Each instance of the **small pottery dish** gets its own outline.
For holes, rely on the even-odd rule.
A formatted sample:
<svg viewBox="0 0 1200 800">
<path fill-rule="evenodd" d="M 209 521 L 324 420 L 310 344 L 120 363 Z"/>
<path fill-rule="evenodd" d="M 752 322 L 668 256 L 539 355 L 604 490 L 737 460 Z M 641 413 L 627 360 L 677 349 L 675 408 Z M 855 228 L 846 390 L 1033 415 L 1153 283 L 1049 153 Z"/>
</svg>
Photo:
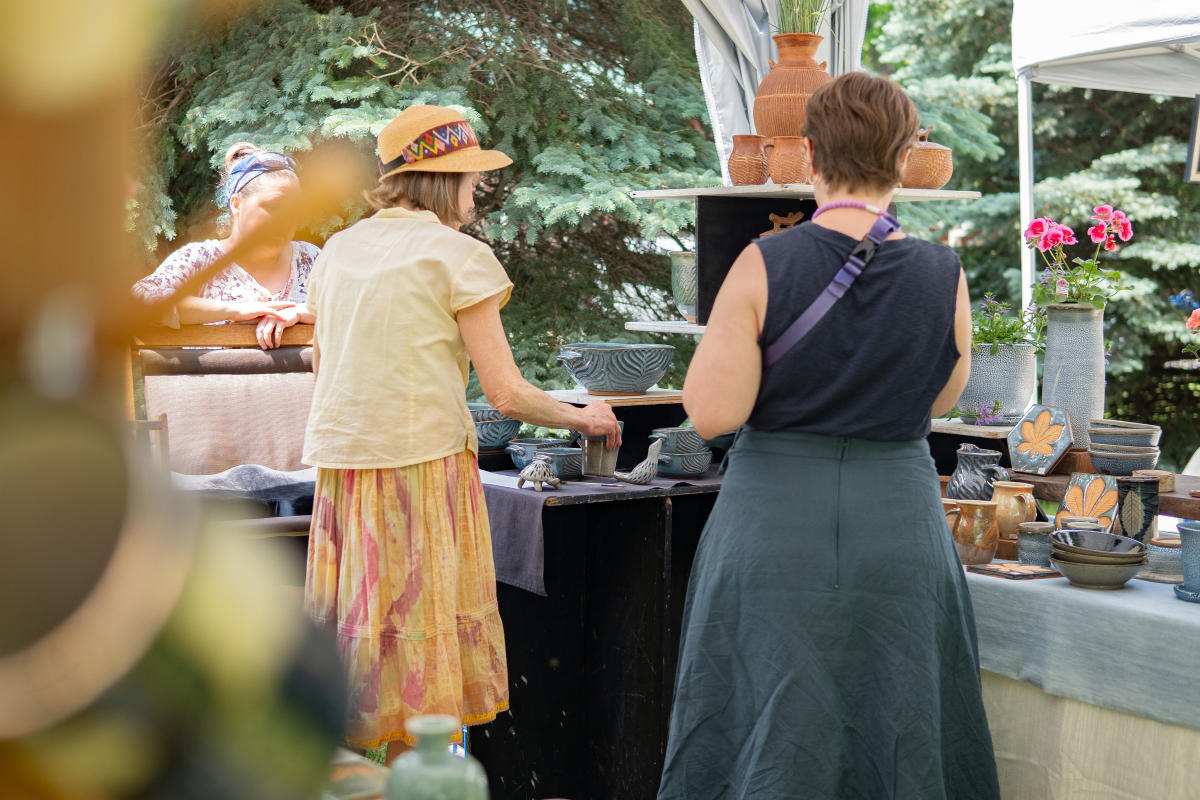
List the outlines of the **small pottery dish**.
<svg viewBox="0 0 1200 800">
<path fill-rule="evenodd" d="M 1159 456 L 1157 450 L 1152 453 L 1129 453 L 1092 449 L 1088 451 L 1093 466 L 1100 474 L 1116 476 L 1130 476 L 1135 469 L 1153 469 L 1157 464 Z"/>
<path fill-rule="evenodd" d="M 590 393 L 600 395 L 637 394 L 644 392 L 659 381 L 665 374 L 673 359 L 675 348 L 669 345 L 651 344 L 599 343 L 568 343 L 557 357 L 563 363 L 570 375 Z"/>
<path fill-rule="evenodd" d="M 511 420 L 512 418 L 503 414 L 487 403 L 473 402 L 468 402 L 467 405 L 474 422 Z"/>
<path fill-rule="evenodd" d="M 1100 531 L 1061 530 L 1051 534 L 1051 541 L 1067 551 L 1080 552 L 1085 554 L 1106 553 L 1124 554 L 1137 553 L 1145 556 L 1147 546 L 1131 538 Z"/>
<path fill-rule="evenodd" d="M 1123 565 L 1134 564 L 1143 565 L 1148 562 L 1145 554 L 1116 555 L 1112 554 L 1086 553 L 1075 551 L 1067 551 L 1057 545 L 1052 543 L 1050 547 L 1050 557 L 1060 560 L 1086 564 L 1110 564 Z"/>
<path fill-rule="evenodd" d="M 565 440 L 553 438 L 527 438 L 525 439 L 513 439 L 506 448 L 515 468 L 519 470 L 524 468 L 532 459 L 538 450 L 553 447 L 562 447 L 568 445 Z"/>
<path fill-rule="evenodd" d="M 712 451 L 706 449 L 697 453 L 660 453 L 658 471 L 660 475 L 675 477 L 694 477 L 702 474 L 710 467 L 712 456 Z"/>
<path fill-rule="evenodd" d="M 1183 585 L 1176 585 L 1173 588 L 1177 598 L 1188 602 L 1200 603 L 1200 592 L 1195 592 L 1187 590 Z"/>
<path fill-rule="evenodd" d="M 689 453 L 697 453 L 707 449 L 705 440 L 694 428 L 686 427 L 667 427 L 653 429 L 650 438 L 663 440 L 662 453 L 672 453 L 676 454 Z"/>
<path fill-rule="evenodd" d="M 1127 446 L 1156 446 L 1161 436 L 1161 429 L 1144 431 L 1135 429 L 1104 427 L 1092 427 L 1087 430 L 1092 444 L 1104 446 L 1116 445 Z"/>
<path fill-rule="evenodd" d="M 1135 577 L 1144 580 L 1163 583 L 1181 584 L 1184 580 L 1180 542 L 1179 537 L 1155 537 L 1149 541 L 1147 563 L 1141 572 Z"/>
<path fill-rule="evenodd" d="M 1141 569 L 1141 564 L 1127 565 L 1113 565 L 1085 564 L 1063 561 L 1051 557 L 1051 565 L 1069 580 L 1071 584 L 1084 588 L 1099 589 L 1120 589 Z"/>
<path fill-rule="evenodd" d="M 475 426 L 480 450 L 504 450 L 508 444 L 516 435 L 523 423 L 519 420 L 505 418 L 500 420 L 484 421 L 476 421 Z"/>
<path fill-rule="evenodd" d="M 550 457 L 550 466 L 556 476 L 561 479 L 569 479 L 582 477 L 583 467 L 583 452 L 581 448 L 563 447 L 548 447 L 538 449 L 537 453 Z"/>
<path fill-rule="evenodd" d="M 1092 419 L 1088 422 L 1090 427 L 1107 428 L 1118 428 L 1136 431 L 1157 430 L 1162 431 L 1159 426 L 1152 424 L 1129 421 L 1108 419 Z"/>
</svg>

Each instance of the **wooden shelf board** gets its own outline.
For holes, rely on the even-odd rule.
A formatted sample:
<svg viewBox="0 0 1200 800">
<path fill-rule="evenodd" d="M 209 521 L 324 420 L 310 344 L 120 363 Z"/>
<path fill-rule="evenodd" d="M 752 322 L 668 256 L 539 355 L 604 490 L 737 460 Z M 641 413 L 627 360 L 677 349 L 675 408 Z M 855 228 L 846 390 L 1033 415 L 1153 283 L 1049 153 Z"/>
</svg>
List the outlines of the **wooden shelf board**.
<svg viewBox="0 0 1200 800">
<path fill-rule="evenodd" d="M 1008 425 L 982 426 L 966 423 L 959 419 L 950 419 L 938 418 L 931 421 L 931 429 L 933 433 L 946 434 L 974 438 L 997 439 L 1006 439 L 1013 426 Z"/>
<path fill-rule="evenodd" d="M 745 186 L 696 187 L 690 188 L 630 191 L 630 197 L 634 199 L 654 200 L 667 199 L 693 199 L 698 197 L 789 198 L 805 199 L 814 197 L 812 184 L 762 184 Z M 973 191 L 949 190 L 908 189 L 897 189 L 893 197 L 893 202 L 909 202 L 980 199 L 981 193 Z"/>
<path fill-rule="evenodd" d="M 680 334 L 703 335 L 707 326 L 679 320 L 680 321 L 627 321 L 624 326 L 626 330 L 648 332 L 654 332 L 672 334 Z"/>
<path fill-rule="evenodd" d="M 605 395 L 593 395 L 582 389 L 571 389 L 567 390 L 552 390 L 547 393 L 557 400 L 577 405 L 586 405 L 596 401 L 603 401 L 615 407 L 624 406 L 636 406 L 670 404 L 677 404 L 682 402 L 682 391 L 670 389 L 651 389 L 642 394 L 609 396 Z"/>
<path fill-rule="evenodd" d="M 186 325 L 176 329 L 163 326 L 142 330 L 134 339 L 134 346 L 147 348 L 196 347 L 222 348 L 227 347 L 258 347 L 253 324 L 234 323 L 217 325 Z M 283 346 L 311 346 L 314 325 L 298 324 L 285 329 L 282 342 Z"/>
</svg>

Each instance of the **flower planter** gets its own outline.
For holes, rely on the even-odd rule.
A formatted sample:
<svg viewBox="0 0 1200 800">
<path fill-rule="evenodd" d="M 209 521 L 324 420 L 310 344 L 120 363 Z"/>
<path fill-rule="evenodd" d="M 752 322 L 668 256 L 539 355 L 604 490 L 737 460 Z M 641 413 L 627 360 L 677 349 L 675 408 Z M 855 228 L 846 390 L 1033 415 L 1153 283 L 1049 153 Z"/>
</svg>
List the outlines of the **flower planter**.
<svg viewBox="0 0 1200 800">
<path fill-rule="evenodd" d="M 983 407 L 989 411 L 998 400 L 1003 421 L 1012 423 L 1020 419 L 1029 405 L 1036 387 L 1036 348 L 1030 344 L 1008 345 L 998 345 L 994 354 L 992 344 L 980 341 L 972 347 L 970 375 L 958 402 L 958 408 L 969 413 Z"/>
<path fill-rule="evenodd" d="M 1087 449 L 1090 445 L 1089 429 L 1090 421 L 1104 417 L 1105 387 L 1105 352 L 1103 330 L 1103 309 L 1079 304 L 1053 304 L 1047 306 L 1047 338 L 1042 383 L 1042 404 L 1066 409 L 1070 423 L 1074 448 Z"/>
</svg>

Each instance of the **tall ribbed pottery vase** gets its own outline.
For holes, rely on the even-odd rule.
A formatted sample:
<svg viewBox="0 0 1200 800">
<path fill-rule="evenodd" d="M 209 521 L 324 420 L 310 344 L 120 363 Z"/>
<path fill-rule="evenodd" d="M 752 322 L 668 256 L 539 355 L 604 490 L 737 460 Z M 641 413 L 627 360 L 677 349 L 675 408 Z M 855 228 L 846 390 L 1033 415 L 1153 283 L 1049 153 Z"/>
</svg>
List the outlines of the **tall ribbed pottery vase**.
<svg viewBox="0 0 1200 800">
<path fill-rule="evenodd" d="M 1086 449 L 1091 445 L 1088 431 L 1090 420 L 1103 418 L 1105 395 L 1105 351 L 1103 329 L 1103 310 L 1086 305 L 1053 304 L 1047 306 L 1047 335 L 1042 384 L 1042 404 L 1066 409 L 1070 422 L 1074 448 Z"/>
<path fill-rule="evenodd" d="M 1007 345 L 997 345 L 993 354 L 993 344 L 981 341 L 973 346 L 969 379 L 957 404 L 964 411 L 973 412 L 981 406 L 990 411 L 996 401 L 1000 403 L 1000 413 L 1009 421 L 1015 421 L 1023 415 L 1036 388 L 1036 348 L 1030 344 Z"/>
<path fill-rule="evenodd" d="M 804 134 L 806 104 L 813 93 L 832 78 L 826 70 L 827 62 L 816 63 L 814 56 L 823 37 L 807 33 L 786 33 L 772 36 L 779 50 L 779 62 L 770 61 L 771 69 L 757 89 L 754 103 L 753 114 L 756 133 L 767 137 L 784 136 L 800 136 Z"/>
</svg>

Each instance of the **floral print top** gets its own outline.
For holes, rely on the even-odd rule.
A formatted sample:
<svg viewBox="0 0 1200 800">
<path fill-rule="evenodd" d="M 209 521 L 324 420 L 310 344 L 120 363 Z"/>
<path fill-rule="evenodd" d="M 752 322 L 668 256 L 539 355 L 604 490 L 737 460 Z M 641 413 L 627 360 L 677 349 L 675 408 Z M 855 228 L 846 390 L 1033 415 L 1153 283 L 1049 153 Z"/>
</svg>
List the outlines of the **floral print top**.
<svg viewBox="0 0 1200 800">
<path fill-rule="evenodd" d="M 293 241 L 292 246 L 292 268 L 287 282 L 281 291 L 274 293 L 261 285 L 245 270 L 237 264 L 231 265 L 204 284 L 199 293 L 199 297 L 234 302 L 251 302 L 288 301 L 303 303 L 307 298 L 307 283 L 314 261 L 321 250 L 309 242 Z M 166 258 L 152 274 L 136 282 L 133 287 L 134 295 L 146 301 L 158 300 L 172 295 L 187 279 L 222 256 L 223 252 L 217 240 L 210 239 L 185 245 Z"/>
</svg>

